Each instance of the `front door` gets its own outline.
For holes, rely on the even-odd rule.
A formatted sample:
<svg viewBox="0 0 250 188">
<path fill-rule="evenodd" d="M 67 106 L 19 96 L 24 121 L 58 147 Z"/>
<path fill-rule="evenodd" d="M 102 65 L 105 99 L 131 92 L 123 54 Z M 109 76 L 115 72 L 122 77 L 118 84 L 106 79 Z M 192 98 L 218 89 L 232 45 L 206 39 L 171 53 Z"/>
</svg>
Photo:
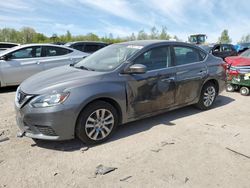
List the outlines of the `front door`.
<svg viewBox="0 0 250 188">
<path fill-rule="evenodd" d="M 42 61 L 41 60 L 41 64 L 43 64 L 45 70 L 65 65 L 68 65 L 74 62 L 74 61 L 73 57 L 68 56 L 67 54 L 72 53 L 72 51 L 68 49 L 59 47 L 51 46 L 43 46 L 43 55 L 44 57 Z"/>
<path fill-rule="evenodd" d="M 127 88 L 128 104 L 128 109 L 130 118 L 136 117 L 145 116 L 149 113 L 151 113 L 173 106 L 175 102 L 175 67 L 172 67 L 171 58 L 170 47 L 166 46 L 161 47 L 153 48 L 152 49 L 140 55 L 133 63 L 136 64 L 144 64 L 147 68 L 147 72 L 144 74 L 138 74 L 126 75 L 128 80 L 126 88 Z"/>
<path fill-rule="evenodd" d="M 34 47 L 29 47 L 21 49 L 20 49 L 9 54 L 7 54 L 8 60 L 4 61 L 1 62 L 1 66 L 4 83 L 7 85 L 17 85 L 29 77 L 39 72 L 44 70 L 42 65 L 40 63 L 41 58 L 42 60 L 41 53 L 41 47 L 39 46 L 32 46 Z"/>
</svg>

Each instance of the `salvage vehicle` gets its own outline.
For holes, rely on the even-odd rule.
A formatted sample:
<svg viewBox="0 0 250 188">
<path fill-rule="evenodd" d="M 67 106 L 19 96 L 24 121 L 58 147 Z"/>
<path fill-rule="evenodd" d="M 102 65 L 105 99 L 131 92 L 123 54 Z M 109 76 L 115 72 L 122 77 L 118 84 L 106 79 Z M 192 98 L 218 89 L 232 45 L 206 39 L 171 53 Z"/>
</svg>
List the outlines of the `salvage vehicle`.
<svg viewBox="0 0 250 188">
<path fill-rule="evenodd" d="M 70 42 L 65 44 L 65 46 L 76 49 L 83 52 L 89 53 L 93 53 L 102 48 L 108 46 L 108 44 L 103 42 L 86 41 L 78 41 L 76 42 Z"/>
<path fill-rule="evenodd" d="M 230 92 L 232 92 L 236 90 L 240 90 L 240 93 L 245 96 L 249 95 L 250 91 L 250 49 L 241 54 L 241 55 L 234 57 L 227 57 L 225 60 L 227 64 L 227 81 L 226 90 Z"/>
<path fill-rule="evenodd" d="M 0 51 L 1 51 L 14 47 L 20 45 L 16 43 L 4 42 L 0 42 Z"/>
<path fill-rule="evenodd" d="M 215 57 L 198 47 L 191 44 L 171 41 L 151 40 L 144 41 L 134 41 L 110 45 L 90 55 L 75 65 L 65 66 L 40 73 L 29 78 L 20 85 L 16 93 L 15 106 L 16 111 L 17 123 L 21 131 L 21 135 L 37 139 L 56 140 L 63 140 L 72 139 L 76 137 L 80 138 L 84 142 L 90 144 L 95 144 L 103 142 L 109 138 L 114 132 L 118 125 L 144 118 L 185 106 L 194 104 L 199 108 L 203 110 L 210 109 L 213 105 L 217 95 L 224 89 L 225 83 L 225 76 L 224 61 L 220 58 Z"/>
<path fill-rule="evenodd" d="M 204 45 L 206 42 L 207 36 L 204 34 L 192 34 L 194 35 L 190 35 L 188 38 L 188 41 L 193 44 L 202 45 Z"/>
<path fill-rule="evenodd" d="M 89 54 L 81 52 L 80 51 L 60 46 L 48 44 L 29 44 L 27 45 L 23 45 L 19 46 L 0 52 L 0 87 L 15 85 L 19 85 L 22 81 L 31 76 L 39 72 L 52 68 L 65 65 L 79 62 L 81 60 Z"/>
<path fill-rule="evenodd" d="M 217 57 L 219 57 L 223 59 L 225 59 L 227 57 L 232 56 L 236 56 L 238 55 L 237 51 L 233 45 L 231 44 L 217 44 L 213 45 L 205 45 L 199 46 L 208 52 L 212 54 Z"/>
</svg>

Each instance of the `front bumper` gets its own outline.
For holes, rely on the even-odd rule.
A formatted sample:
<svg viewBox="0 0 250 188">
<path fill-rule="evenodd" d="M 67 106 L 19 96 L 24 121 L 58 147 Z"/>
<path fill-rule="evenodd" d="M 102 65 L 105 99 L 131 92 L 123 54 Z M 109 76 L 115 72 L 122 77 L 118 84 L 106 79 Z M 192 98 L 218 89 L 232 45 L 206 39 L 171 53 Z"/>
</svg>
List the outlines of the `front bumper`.
<svg viewBox="0 0 250 188">
<path fill-rule="evenodd" d="M 23 134 L 25 136 L 36 139 L 51 140 L 67 140 L 75 138 L 75 126 L 77 119 L 77 112 L 75 112 L 74 107 L 70 105 L 66 105 L 62 104 L 57 106 L 45 108 L 35 108 L 31 107 L 28 103 L 21 107 L 16 103 L 15 105 L 16 117 L 16 121 L 19 128 Z"/>
</svg>

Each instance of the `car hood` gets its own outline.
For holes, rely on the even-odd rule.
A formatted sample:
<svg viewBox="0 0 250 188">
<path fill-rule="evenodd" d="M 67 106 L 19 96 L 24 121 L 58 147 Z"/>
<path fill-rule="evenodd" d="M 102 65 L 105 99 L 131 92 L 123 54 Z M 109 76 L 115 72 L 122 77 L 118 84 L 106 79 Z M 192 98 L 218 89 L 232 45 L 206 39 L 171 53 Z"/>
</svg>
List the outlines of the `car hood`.
<svg viewBox="0 0 250 188">
<path fill-rule="evenodd" d="M 47 93 L 55 91 L 61 91 L 81 85 L 90 84 L 97 81 L 101 79 L 101 78 L 104 73 L 102 72 L 98 72 L 79 69 L 78 69 L 74 67 L 67 66 L 63 66 L 61 67 L 55 68 L 45 71 L 39 73 L 32 76 L 26 80 L 20 85 L 20 89 L 25 93 L 30 94 L 36 94 L 38 95 Z"/>
<path fill-rule="evenodd" d="M 229 57 L 225 58 L 225 60 L 227 63 L 232 65 L 233 66 L 250 66 L 250 58 L 243 57 L 239 56 L 232 56 L 234 57 Z"/>
</svg>

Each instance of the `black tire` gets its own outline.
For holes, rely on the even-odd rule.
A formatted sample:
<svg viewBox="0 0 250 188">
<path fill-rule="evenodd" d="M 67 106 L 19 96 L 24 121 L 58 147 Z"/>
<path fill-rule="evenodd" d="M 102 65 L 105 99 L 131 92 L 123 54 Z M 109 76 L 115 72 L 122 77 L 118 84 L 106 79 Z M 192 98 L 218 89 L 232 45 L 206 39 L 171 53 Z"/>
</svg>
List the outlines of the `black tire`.
<svg viewBox="0 0 250 188">
<path fill-rule="evenodd" d="M 249 88 L 247 87 L 241 87 L 240 90 L 241 95 L 246 96 L 250 95 L 249 94 Z"/>
<path fill-rule="evenodd" d="M 231 84 L 227 84 L 226 87 L 226 91 L 230 92 L 234 92 L 235 90 L 234 86 Z"/>
<path fill-rule="evenodd" d="M 216 88 L 215 84 L 212 83 L 212 82 L 208 82 L 203 86 L 200 96 L 198 103 L 195 106 L 200 109 L 203 110 L 207 110 L 211 108 L 218 94 L 217 92 L 218 92 Z M 214 97 L 211 103 L 212 104 L 207 105 L 205 102 L 205 98 L 206 94 L 205 93 L 207 92 L 208 88 L 213 88 L 213 89 L 215 93 L 214 92 Z"/>
<path fill-rule="evenodd" d="M 106 141 L 108 139 L 112 136 L 116 129 L 119 121 L 118 120 L 118 114 L 116 109 L 110 104 L 104 101 L 99 100 L 89 104 L 86 108 L 83 109 L 78 118 L 77 124 L 76 127 L 76 134 L 78 138 L 82 141 L 87 144 L 99 144 Z M 91 118 L 95 115 L 98 115 L 96 113 L 98 110 L 100 114 L 100 110 L 107 110 L 103 113 L 105 114 L 109 113 L 113 115 L 111 117 L 113 121 L 109 134 L 105 129 L 101 127 L 96 127 L 98 126 L 105 126 L 106 129 L 106 125 L 102 125 L 105 123 L 103 119 L 103 124 L 101 125 L 101 119 L 98 120 L 98 117 L 96 116 L 96 119 Z M 103 131 L 108 134 L 107 135 L 107 136 L 101 139 L 97 138 L 98 140 L 90 138 L 91 137 L 87 135 L 94 131 L 93 135 L 97 133 L 98 137 L 102 136 Z M 94 120 L 96 122 L 92 121 L 90 122 L 94 122 L 91 126 L 95 126 L 93 127 L 88 127 L 86 126 L 89 121 L 88 120 L 89 118 Z M 100 121 L 97 124 L 96 121 Z M 91 130 L 88 132 L 89 128 Z"/>
</svg>

